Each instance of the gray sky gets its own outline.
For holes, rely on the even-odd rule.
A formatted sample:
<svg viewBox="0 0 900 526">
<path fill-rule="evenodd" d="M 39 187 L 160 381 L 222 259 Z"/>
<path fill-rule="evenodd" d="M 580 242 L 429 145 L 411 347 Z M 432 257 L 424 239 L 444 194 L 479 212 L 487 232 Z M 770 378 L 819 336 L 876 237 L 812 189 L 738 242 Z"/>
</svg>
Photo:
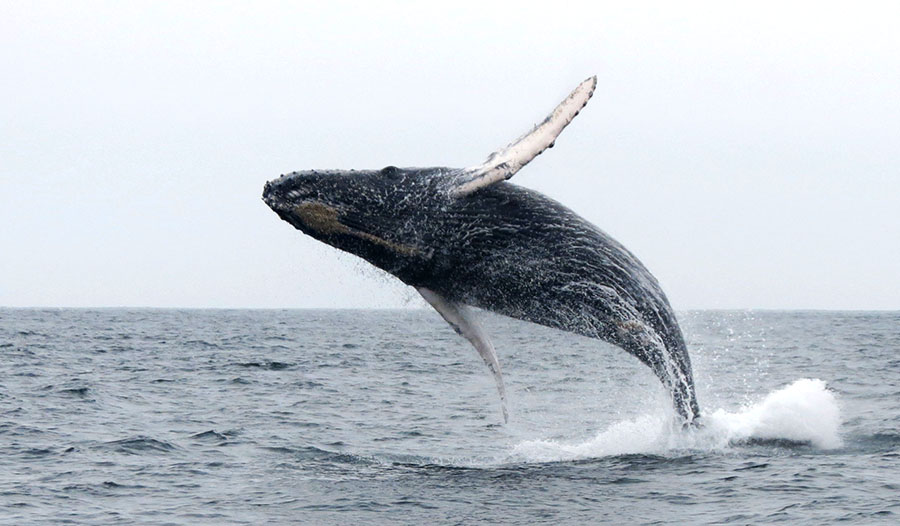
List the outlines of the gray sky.
<svg viewBox="0 0 900 526">
<path fill-rule="evenodd" d="M 599 85 L 591 102 L 556 144 L 512 179 L 563 202 L 625 244 L 656 274 L 675 308 L 809 308 L 900 309 L 900 8 L 897 3 L 790 4 L 646 4 L 628 8 L 591 2 L 572 10 L 548 3 L 502 8 L 486 2 L 436 9 L 415 3 L 353 4 L 310 2 L 307 7 L 265 3 L 1 2 L 0 17 L 0 306 L 390 307 L 421 304 L 402 284 L 355 259 L 306 237 L 276 217 L 259 199 L 265 181 L 287 171 L 315 168 L 379 168 L 385 166 L 472 166 L 531 127 L 583 79 L 596 73 Z"/>
</svg>

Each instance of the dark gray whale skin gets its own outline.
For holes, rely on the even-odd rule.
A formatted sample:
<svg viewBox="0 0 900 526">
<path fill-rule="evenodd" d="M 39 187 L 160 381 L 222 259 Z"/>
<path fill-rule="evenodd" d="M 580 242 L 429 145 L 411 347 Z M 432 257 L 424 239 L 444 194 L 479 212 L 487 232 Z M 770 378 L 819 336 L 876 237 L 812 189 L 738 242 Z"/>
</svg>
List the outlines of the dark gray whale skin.
<svg viewBox="0 0 900 526">
<path fill-rule="evenodd" d="M 389 168 L 371 171 L 312 171 L 291 173 L 266 184 L 263 199 L 280 217 L 312 237 L 363 258 L 411 286 L 430 289 L 454 304 L 469 305 L 518 319 L 606 341 L 629 352 L 651 368 L 671 394 L 676 411 L 684 422 L 693 422 L 700 414 L 695 392 L 688 352 L 675 316 L 658 282 L 636 257 L 615 240 L 561 204 L 537 192 L 502 181 L 464 195 L 454 195 L 451 190 L 461 170 L 446 168 Z"/>
</svg>

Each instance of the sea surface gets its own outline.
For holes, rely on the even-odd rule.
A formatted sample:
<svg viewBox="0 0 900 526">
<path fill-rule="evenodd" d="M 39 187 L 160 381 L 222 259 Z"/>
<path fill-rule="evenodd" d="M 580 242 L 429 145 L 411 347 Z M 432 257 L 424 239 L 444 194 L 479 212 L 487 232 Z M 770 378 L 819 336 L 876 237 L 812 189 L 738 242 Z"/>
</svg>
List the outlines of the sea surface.
<svg viewBox="0 0 900 526">
<path fill-rule="evenodd" d="M 421 310 L 338 311 L 304 310 L 0 309 L 0 524 L 194 525 L 325 524 L 748 524 L 900 523 L 900 312 L 782 312 L 704 311 L 679 313 L 693 362 L 704 426 L 685 430 L 674 424 L 669 400 L 651 371 L 623 351 L 600 342 L 494 316 L 482 316 L 501 358 L 509 398 L 510 422 L 504 425 L 494 381 L 474 350 L 433 312 Z"/>
</svg>

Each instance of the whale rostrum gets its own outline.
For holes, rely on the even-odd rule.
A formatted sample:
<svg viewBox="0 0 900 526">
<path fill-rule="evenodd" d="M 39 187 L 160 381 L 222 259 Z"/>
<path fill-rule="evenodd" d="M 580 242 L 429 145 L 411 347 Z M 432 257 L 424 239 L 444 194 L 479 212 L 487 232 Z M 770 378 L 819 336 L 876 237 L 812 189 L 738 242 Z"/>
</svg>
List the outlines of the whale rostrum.
<svg viewBox="0 0 900 526">
<path fill-rule="evenodd" d="M 284 220 L 315 239 L 362 258 L 413 287 L 461 335 L 473 345 L 494 375 L 506 422 L 506 394 L 497 353 L 470 307 L 610 342 L 628 352 L 650 367 L 671 395 L 677 415 L 687 424 L 700 416 L 688 352 L 673 310 L 657 281 L 633 254 L 611 237 L 563 205 L 535 191 L 505 181 L 550 146 L 586 104 L 596 88 L 596 76 L 583 82 L 531 131 L 489 156 L 483 164 L 467 168 L 399 168 L 391 166 L 378 170 L 313 170 L 289 173 L 266 183 L 262 199 Z"/>
</svg>

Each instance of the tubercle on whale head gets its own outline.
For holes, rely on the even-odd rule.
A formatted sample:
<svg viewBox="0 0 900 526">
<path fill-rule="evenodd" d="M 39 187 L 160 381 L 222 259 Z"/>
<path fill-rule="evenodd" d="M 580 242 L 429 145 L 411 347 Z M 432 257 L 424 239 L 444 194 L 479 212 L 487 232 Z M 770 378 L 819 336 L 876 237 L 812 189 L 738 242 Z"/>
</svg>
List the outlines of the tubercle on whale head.
<svg viewBox="0 0 900 526">
<path fill-rule="evenodd" d="M 405 267 L 420 264 L 430 257 L 430 249 L 423 240 L 422 226 L 449 194 L 441 189 L 457 170 L 446 168 L 401 168 L 389 166 L 379 170 L 313 170 L 289 173 L 266 183 L 263 195 L 264 202 L 283 219 L 305 233 L 336 248 L 354 254 L 399 277 Z"/>
</svg>

